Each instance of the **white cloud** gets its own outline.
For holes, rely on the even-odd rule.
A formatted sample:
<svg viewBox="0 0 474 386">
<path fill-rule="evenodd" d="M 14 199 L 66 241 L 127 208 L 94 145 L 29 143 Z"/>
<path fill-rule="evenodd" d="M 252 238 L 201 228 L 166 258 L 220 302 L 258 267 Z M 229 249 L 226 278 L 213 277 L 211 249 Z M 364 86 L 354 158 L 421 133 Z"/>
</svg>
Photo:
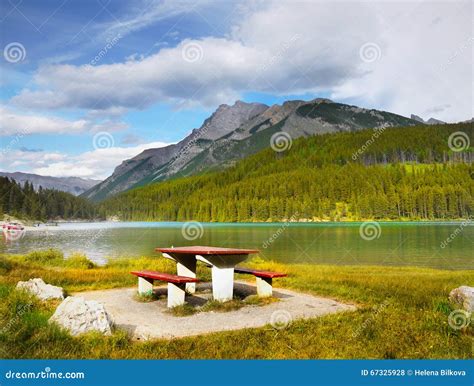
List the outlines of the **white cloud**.
<svg viewBox="0 0 474 386">
<path fill-rule="evenodd" d="M 14 150 L 6 149 L 0 152 L 0 163 L 4 170 L 13 171 L 19 171 L 49 176 L 62 177 L 73 176 L 98 179 L 104 179 L 110 175 L 116 166 L 120 164 L 124 159 L 128 159 L 135 156 L 146 149 L 163 147 L 169 144 L 161 142 L 152 142 L 131 147 L 114 147 L 94 150 L 85 152 L 75 156 L 68 155 L 60 152 L 27 152 L 19 150 Z"/>
<path fill-rule="evenodd" d="M 210 1 L 204 0 L 194 1 L 186 0 L 153 0 L 149 1 L 144 1 L 126 15 L 107 23 L 98 25 L 97 30 L 103 30 L 102 34 L 106 36 L 113 36 L 119 34 L 123 36 L 132 32 L 140 30 L 157 22 L 176 16 L 192 12 L 195 7 L 206 5 Z"/>
<path fill-rule="evenodd" d="M 370 10 L 363 8 L 357 13 L 368 20 L 359 37 L 354 37 L 348 26 L 357 24 L 351 13 L 346 10 L 347 6 L 325 4 L 301 3 L 294 5 L 287 2 L 278 2 L 261 11 L 252 10 L 249 17 L 234 28 L 231 35 L 226 38 L 207 37 L 199 40 L 186 39 L 174 48 L 162 48 L 158 53 L 139 60 L 129 60 L 119 63 L 94 66 L 86 65 L 79 66 L 67 65 L 43 66 L 37 72 L 35 80 L 40 89 L 36 91 L 24 90 L 13 101 L 24 106 L 40 108 L 76 107 L 96 110 L 117 107 L 141 109 L 158 101 L 190 105 L 199 103 L 209 107 L 236 100 L 244 91 L 259 91 L 279 94 L 325 90 L 358 73 L 357 63 L 352 57 L 360 44 L 376 32 L 374 18 L 369 17 Z M 336 25 L 346 26 L 331 38 L 328 33 Z M 186 49 L 191 46 L 195 47 L 194 53 L 199 59 L 194 61 L 191 50 Z"/>
<path fill-rule="evenodd" d="M 373 41 L 380 43 L 380 59 L 370 63 L 363 63 L 361 67 L 366 69 L 366 74 L 359 78 L 354 78 L 333 89 L 331 97 L 338 100 L 355 99 L 371 107 L 382 108 L 409 116 L 412 112 L 426 119 L 431 117 L 454 122 L 467 119 L 473 116 L 472 73 L 472 51 L 474 40 L 472 33 L 472 6 L 467 2 L 407 3 L 404 9 L 392 4 L 384 4 L 378 15 L 387 28 L 381 31 L 380 38 Z"/>
<path fill-rule="evenodd" d="M 91 132 L 124 130 L 129 126 L 122 122 L 106 120 L 108 121 L 93 122 L 87 119 L 69 120 L 57 117 L 50 117 L 41 115 L 20 113 L 4 106 L 0 106 L 0 136 L 4 136 L 15 135 L 19 133 L 23 135 L 34 134 L 77 134 Z"/>
<path fill-rule="evenodd" d="M 123 63 L 96 66 L 86 65 L 81 66 L 63 65 L 41 67 L 35 77 L 37 84 L 44 87 L 39 91 L 24 90 L 12 100 L 16 103 L 33 108 L 43 108 L 76 107 L 87 109 L 109 109 L 113 107 L 144 108 L 158 101 L 180 103 L 186 99 L 201 100 L 213 105 L 220 102 L 230 94 L 234 97 L 239 94 L 234 90 L 245 86 L 248 81 L 248 76 L 258 64 L 257 58 L 260 54 L 252 48 L 244 47 L 241 43 L 224 39 L 208 38 L 195 43 L 202 51 L 204 55 L 201 62 L 190 62 L 183 59 L 183 51 L 190 41 L 183 41 L 178 47 L 162 49 L 159 53 L 139 61 L 133 59 Z"/>
<path fill-rule="evenodd" d="M 277 1 L 263 3 L 248 9 L 246 14 L 225 38 L 208 37 L 197 40 L 183 40 L 177 47 L 161 49 L 158 53 L 139 60 L 130 59 L 122 63 L 97 65 L 51 65 L 41 67 L 35 75 L 36 90 L 25 89 L 12 100 L 19 105 L 37 108 L 73 107 L 96 110 L 131 109 L 142 109 L 156 102 L 166 102 L 181 106 L 200 104 L 210 106 L 231 102 L 247 91 L 256 91 L 282 95 L 304 93 L 330 93 L 333 98 L 357 102 L 364 106 L 377 107 L 404 114 L 428 112 L 436 106 L 447 106 L 436 114 L 438 118 L 448 120 L 466 119 L 472 115 L 472 57 L 472 7 L 470 2 L 382 2 L 377 3 L 333 2 L 303 2 Z M 380 59 L 368 63 L 360 58 L 360 48 L 367 43 L 373 43 L 380 48 Z M 146 14 L 131 18 L 126 24 L 132 30 L 148 25 L 150 19 Z M 184 54 L 190 44 L 197 48 L 198 60 Z M 172 9 L 171 3 L 166 3 L 153 18 Z"/>
</svg>

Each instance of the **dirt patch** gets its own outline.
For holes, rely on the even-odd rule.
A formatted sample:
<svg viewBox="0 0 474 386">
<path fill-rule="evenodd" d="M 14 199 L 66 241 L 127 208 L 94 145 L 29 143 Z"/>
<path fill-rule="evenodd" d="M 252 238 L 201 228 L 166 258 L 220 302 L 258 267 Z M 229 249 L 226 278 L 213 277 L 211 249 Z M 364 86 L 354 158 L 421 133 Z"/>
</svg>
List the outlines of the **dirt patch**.
<svg viewBox="0 0 474 386">
<path fill-rule="evenodd" d="M 156 300 L 145 302 L 138 301 L 136 295 L 136 288 L 117 289 L 83 292 L 79 294 L 87 300 L 95 300 L 103 303 L 118 327 L 127 331 L 136 339 L 143 340 L 158 338 L 171 338 L 198 335 L 215 332 L 261 327 L 267 325 L 271 325 L 275 328 L 282 328 L 293 320 L 312 318 L 343 311 L 354 311 L 357 307 L 328 299 L 283 289 L 274 289 L 273 294 L 278 300 L 267 304 L 247 305 L 238 309 L 225 312 L 207 311 L 205 305 L 212 297 L 211 287 L 208 283 L 198 284 L 196 295 L 187 295 L 186 300 L 189 305 L 200 311 L 188 316 L 175 316 L 166 308 L 166 286 L 154 288 Z M 240 282 L 235 282 L 234 291 L 237 297 L 243 299 L 256 294 L 255 286 Z"/>
</svg>

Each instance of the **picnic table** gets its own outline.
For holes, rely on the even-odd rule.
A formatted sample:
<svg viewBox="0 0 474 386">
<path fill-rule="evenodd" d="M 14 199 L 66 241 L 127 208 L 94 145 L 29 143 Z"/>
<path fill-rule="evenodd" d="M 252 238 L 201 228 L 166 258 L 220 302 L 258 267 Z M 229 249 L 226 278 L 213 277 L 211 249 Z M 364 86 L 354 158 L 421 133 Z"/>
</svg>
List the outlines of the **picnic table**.
<svg viewBox="0 0 474 386">
<path fill-rule="evenodd" d="M 233 296 L 234 278 L 234 267 L 241 262 L 246 260 L 250 254 L 258 253 L 260 250 L 252 249 L 240 249 L 216 247 L 204 246 L 185 246 L 187 247 L 156 248 L 156 251 L 161 252 L 163 256 L 177 262 L 177 274 L 184 277 L 196 278 L 196 266 L 198 260 L 210 266 L 212 270 L 212 284 L 213 298 L 221 302 L 232 300 Z M 186 292 L 191 293 L 195 293 L 196 284 L 194 282 L 186 283 Z"/>
</svg>

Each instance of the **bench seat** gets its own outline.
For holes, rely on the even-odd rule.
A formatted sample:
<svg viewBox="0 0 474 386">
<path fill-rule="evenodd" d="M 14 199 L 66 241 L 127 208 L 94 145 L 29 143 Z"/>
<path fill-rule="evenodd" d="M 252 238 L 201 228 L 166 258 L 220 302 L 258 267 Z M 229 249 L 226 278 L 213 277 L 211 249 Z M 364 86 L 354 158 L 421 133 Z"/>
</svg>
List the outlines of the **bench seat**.
<svg viewBox="0 0 474 386">
<path fill-rule="evenodd" d="M 129 272 L 138 277 L 138 292 L 142 295 L 151 295 L 153 292 L 153 286 L 154 280 L 164 281 L 168 283 L 168 294 L 167 305 L 169 308 L 185 304 L 185 289 L 186 283 L 195 283 L 199 281 L 198 279 L 194 278 L 147 270 Z"/>
<path fill-rule="evenodd" d="M 140 277 L 147 278 L 155 280 L 164 281 L 177 284 L 183 283 L 187 283 L 198 282 L 198 279 L 184 276 L 180 276 L 166 273 L 157 272 L 155 271 L 143 270 L 141 271 L 132 271 L 131 274 Z"/>
<path fill-rule="evenodd" d="M 237 267 L 233 270 L 237 273 L 244 274 L 251 274 L 257 277 L 265 278 L 269 278 L 286 277 L 287 275 L 288 274 L 278 272 L 274 272 L 262 270 L 257 270 L 246 268 Z"/>
<path fill-rule="evenodd" d="M 256 278 L 257 289 L 257 293 L 259 297 L 272 297 L 272 278 L 285 277 L 287 276 L 287 274 L 278 272 L 274 272 L 262 270 L 258 270 L 247 268 L 239 267 L 235 267 L 234 272 L 241 274 L 250 274 L 255 276 Z"/>
</svg>

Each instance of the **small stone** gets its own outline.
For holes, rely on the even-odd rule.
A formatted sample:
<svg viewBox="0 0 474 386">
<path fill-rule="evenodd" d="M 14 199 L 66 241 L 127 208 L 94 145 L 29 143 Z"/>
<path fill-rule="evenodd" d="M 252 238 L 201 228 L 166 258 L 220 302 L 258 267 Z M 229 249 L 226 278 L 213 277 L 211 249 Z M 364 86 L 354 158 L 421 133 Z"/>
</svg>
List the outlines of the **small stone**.
<svg viewBox="0 0 474 386">
<path fill-rule="evenodd" d="M 461 286 L 452 290 L 449 295 L 449 300 L 453 303 L 460 307 L 469 312 L 474 312 L 474 287 L 465 286 Z"/>
<path fill-rule="evenodd" d="M 70 332 L 74 336 L 93 331 L 96 331 L 109 336 L 112 332 L 113 322 L 112 318 L 105 308 L 103 304 L 93 300 L 86 301 L 83 297 L 78 297 L 70 296 L 65 299 L 58 307 L 53 315 L 48 322 L 55 322 Z"/>
<path fill-rule="evenodd" d="M 40 278 L 35 278 L 27 281 L 22 281 L 18 282 L 16 288 L 24 290 L 36 296 L 41 300 L 58 299 L 64 299 L 64 293 L 63 288 L 47 284 Z"/>
</svg>

